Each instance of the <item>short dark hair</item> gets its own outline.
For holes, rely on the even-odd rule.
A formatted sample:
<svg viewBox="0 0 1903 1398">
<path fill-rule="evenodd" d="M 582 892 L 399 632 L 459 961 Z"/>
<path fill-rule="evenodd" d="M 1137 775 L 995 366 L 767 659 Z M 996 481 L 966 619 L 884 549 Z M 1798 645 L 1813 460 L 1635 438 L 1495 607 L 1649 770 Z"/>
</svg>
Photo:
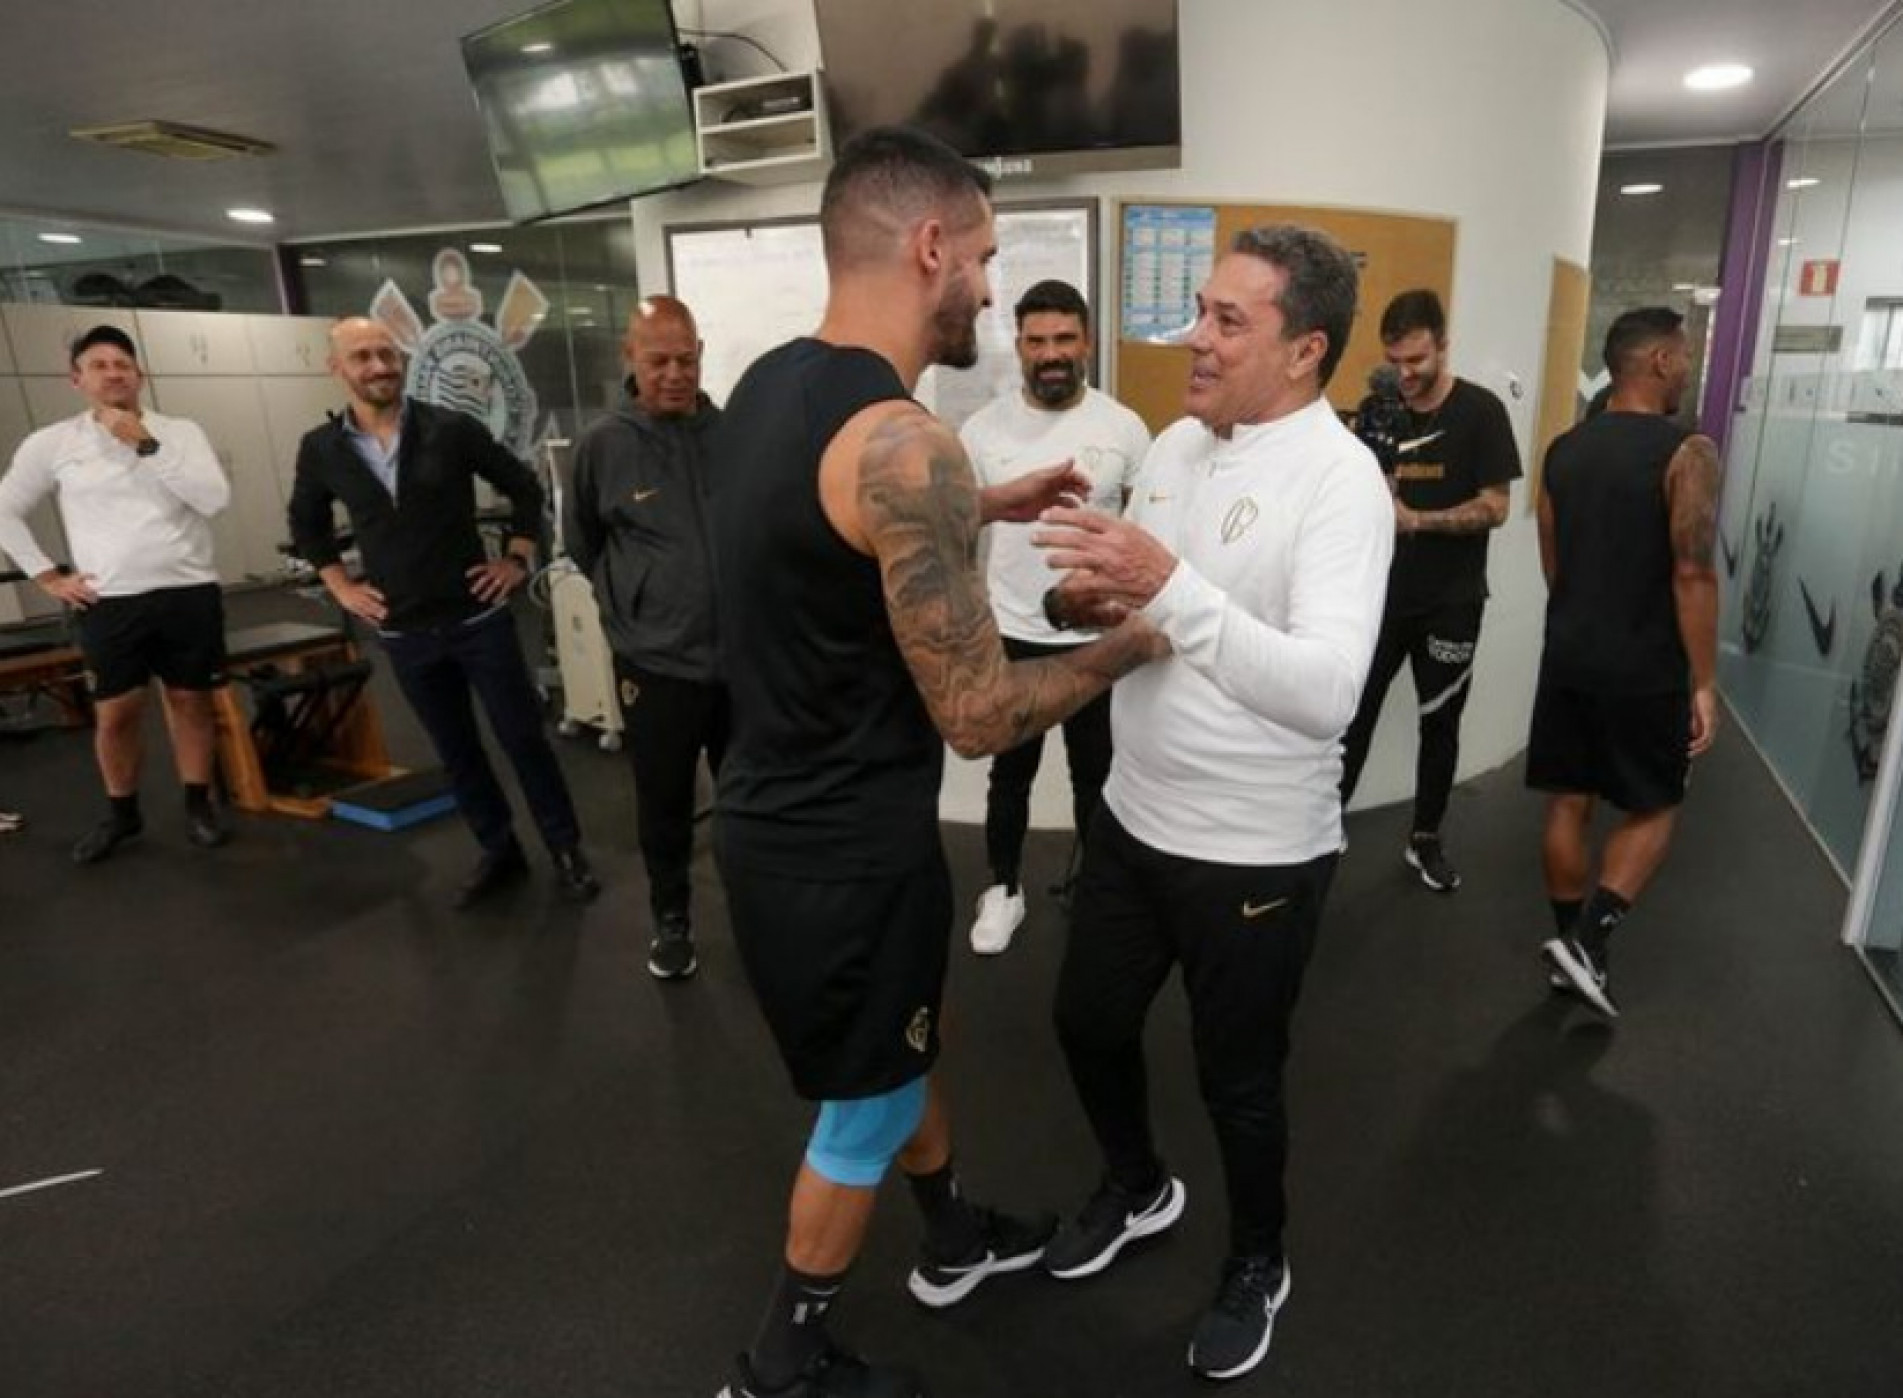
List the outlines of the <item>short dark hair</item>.
<svg viewBox="0 0 1903 1398">
<path fill-rule="evenodd" d="M 1446 332 L 1446 315 L 1439 296 L 1433 289 L 1417 288 L 1398 293 L 1389 303 L 1381 317 L 1379 335 L 1384 345 L 1390 345 L 1418 331 L 1427 330 L 1437 344 L 1445 340 Z"/>
<path fill-rule="evenodd" d="M 1615 319 L 1607 333 L 1602 356 L 1605 367 L 1615 379 L 1632 372 L 1637 356 L 1660 340 L 1676 335 L 1682 329 L 1684 318 L 1678 311 L 1664 306 L 1649 306 L 1626 311 Z"/>
<path fill-rule="evenodd" d="M 935 136 L 913 126 L 883 126 L 868 129 L 846 143 L 838 153 L 825 183 L 820 212 L 823 246 L 829 268 L 848 266 L 865 259 L 879 244 L 894 218 L 906 224 L 965 203 L 980 203 L 990 195 L 992 178 Z"/>
<path fill-rule="evenodd" d="M 76 339 L 70 348 L 69 363 L 75 368 L 85 352 L 99 345 L 108 345 L 118 349 L 137 362 L 137 351 L 131 337 L 118 327 L 108 324 L 101 324 L 90 329 Z"/>
<path fill-rule="evenodd" d="M 1069 283 L 1056 279 L 1048 279 L 1036 283 L 1026 290 L 1014 306 L 1015 321 L 1021 329 L 1026 316 L 1037 313 L 1054 313 L 1072 315 L 1078 318 L 1085 331 L 1089 331 L 1090 319 L 1089 308 L 1080 292 Z"/>
<path fill-rule="evenodd" d="M 1285 337 L 1321 331 L 1328 344 L 1318 369 L 1319 384 L 1326 387 L 1345 350 L 1355 315 L 1358 290 L 1358 274 L 1354 258 L 1339 242 L 1321 231 L 1294 225 L 1267 225 L 1241 230 L 1233 239 L 1230 251 L 1256 257 L 1282 270 L 1287 280 L 1276 304 L 1285 321 Z"/>
</svg>

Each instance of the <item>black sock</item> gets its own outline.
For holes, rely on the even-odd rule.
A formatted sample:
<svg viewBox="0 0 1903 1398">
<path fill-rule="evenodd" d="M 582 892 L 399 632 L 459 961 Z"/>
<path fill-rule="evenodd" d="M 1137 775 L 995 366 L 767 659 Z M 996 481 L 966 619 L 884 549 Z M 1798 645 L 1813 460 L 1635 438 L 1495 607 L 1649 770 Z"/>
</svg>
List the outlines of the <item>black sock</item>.
<svg viewBox="0 0 1903 1398">
<path fill-rule="evenodd" d="M 185 783 L 184 788 L 184 798 L 187 811 L 194 814 L 209 814 L 211 810 L 210 787 L 205 783 Z"/>
<path fill-rule="evenodd" d="M 142 825 L 138 793 L 122 796 L 109 796 L 111 817 L 115 824 L 122 829 L 134 829 Z"/>
<path fill-rule="evenodd" d="M 818 1276 L 801 1273 L 784 1264 L 748 1355 L 748 1366 L 754 1378 L 767 1389 L 789 1386 L 809 1361 L 828 1344 L 824 1321 L 829 1308 L 843 1287 L 845 1274 Z"/>
<path fill-rule="evenodd" d="M 928 1174 L 907 1174 L 906 1178 L 924 1219 L 927 1249 L 941 1258 L 962 1257 L 981 1241 L 973 1211 L 963 1196 L 952 1161 L 949 1157 L 941 1168 Z"/>
<path fill-rule="evenodd" d="M 1614 931 L 1631 910 L 1631 904 L 1619 894 L 1602 886 L 1594 890 L 1584 906 L 1579 919 L 1579 937 L 1582 943 L 1595 952 L 1603 950 Z"/>
<path fill-rule="evenodd" d="M 1557 929 L 1562 937 L 1571 935 L 1574 931 L 1585 902 L 1579 898 L 1562 899 L 1554 898 L 1549 900 Z"/>
<path fill-rule="evenodd" d="M 1019 874 L 1017 869 L 1006 871 L 993 871 L 992 881 L 994 885 L 1001 886 L 1005 889 L 1007 897 L 1016 896 L 1019 892 Z"/>
</svg>

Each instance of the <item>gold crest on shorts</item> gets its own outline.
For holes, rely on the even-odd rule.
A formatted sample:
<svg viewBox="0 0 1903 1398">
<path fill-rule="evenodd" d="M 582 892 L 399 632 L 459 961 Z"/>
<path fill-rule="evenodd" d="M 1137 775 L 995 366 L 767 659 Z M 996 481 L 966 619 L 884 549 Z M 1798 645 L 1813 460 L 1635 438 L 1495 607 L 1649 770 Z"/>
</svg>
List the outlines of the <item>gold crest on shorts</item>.
<svg viewBox="0 0 1903 1398">
<path fill-rule="evenodd" d="M 619 681 L 619 698 L 621 706 L 625 708 L 633 706 L 636 702 L 640 692 L 637 684 L 632 680 L 624 678 Z"/>
<path fill-rule="evenodd" d="M 905 1032 L 905 1039 L 911 1049 L 921 1054 L 927 1051 L 930 1036 L 931 1014 L 929 1007 L 921 1006 L 916 1010 L 909 1023 Z"/>
</svg>

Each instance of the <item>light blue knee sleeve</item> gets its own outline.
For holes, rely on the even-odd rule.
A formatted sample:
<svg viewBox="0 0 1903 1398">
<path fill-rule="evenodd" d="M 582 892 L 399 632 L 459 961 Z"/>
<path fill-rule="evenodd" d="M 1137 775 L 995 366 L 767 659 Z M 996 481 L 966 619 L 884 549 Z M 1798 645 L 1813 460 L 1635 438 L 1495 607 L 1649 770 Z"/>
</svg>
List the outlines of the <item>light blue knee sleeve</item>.
<svg viewBox="0 0 1903 1398">
<path fill-rule="evenodd" d="M 818 1175 L 837 1185 L 864 1188 L 877 1187 L 899 1151 L 914 1134 L 922 1120 L 926 1101 L 926 1077 L 921 1077 L 889 1092 L 872 1098 L 823 1101 L 804 1160 Z"/>
</svg>

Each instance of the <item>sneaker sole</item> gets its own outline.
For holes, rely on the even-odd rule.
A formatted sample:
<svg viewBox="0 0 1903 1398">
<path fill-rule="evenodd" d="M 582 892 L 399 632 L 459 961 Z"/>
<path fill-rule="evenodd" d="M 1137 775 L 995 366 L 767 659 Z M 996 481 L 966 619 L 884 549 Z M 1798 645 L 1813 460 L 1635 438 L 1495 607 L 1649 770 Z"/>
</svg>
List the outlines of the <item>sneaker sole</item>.
<svg viewBox="0 0 1903 1398">
<path fill-rule="evenodd" d="M 1270 1348 L 1275 1320 L 1292 1289 L 1292 1273 L 1285 1263 L 1281 1285 L 1268 1306 L 1267 1321 L 1261 1341 L 1243 1362 L 1223 1370 L 1210 1370 L 1198 1366 L 1196 1362 L 1193 1341 L 1187 1357 L 1188 1366 L 1201 1377 L 1212 1380 L 1221 1381 L 1241 1376 L 1258 1366 Z"/>
<path fill-rule="evenodd" d="M 1047 1268 L 1048 1275 L 1061 1280 L 1073 1280 L 1093 1275 L 1108 1268 L 1126 1244 L 1138 1239 L 1155 1235 L 1169 1228 L 1180 1218 L 1186 1203 L 1186 1189 L 1181 1180 L 1171 1177 L 1168 1199 L 1162 1206 L 1127 1224 L 1123 1232 L 1097 1256 L 1066 1269 Z"/>
<path fill-rule="evenodd" d="M 1458 875 L 1449 883 L 1439 882 L 1423 867 L 1412 848 L 1405 848 L 1404 853 L 1404 861 L 1415 870 L 1423 884 L 1432 891 L 1446 893 L 1457 891 L 1461 885 Z"/>
<path fill-rule="evenodd" d="M 989 1257 L 985 1262 L 977 1264 L 951 1282 L 943 1285 L 934 1284 L 915 1268 L 908 1277 L 907 1286 L 910 1293 L 920 1304 L 933 1309 L 947 1308 L 963 1300 L 988 1278 L 1026 1270 L 1035 1266 L 1043 1256 L 1044 1248 L 1040 1246 L 1033 1251 L 1007 1258 Z"/>
<path fill-rule="evenodd" d="M 1552 939 L 1542 944 L 1541 951 L 1553 968 L 1567 980 L 1569 989 L 1593 1008 L 1609 1019 L 1617 1019 L 1620 1012 L 1600 984 L 1590 965 L 1578 961 L 1572 954 L 1566 943 L 1559 939 Z"/>
<path fill-rule="evenodd" d="M 663 981 L 678 981 L 693 977 L 698 971 L 698 962 L 697 957 L 684 968 L 678 971 L 669 971 L 659 967 L 651 960 L 647 962 L 647 969 L 652 978 Z"/>
</svg>

